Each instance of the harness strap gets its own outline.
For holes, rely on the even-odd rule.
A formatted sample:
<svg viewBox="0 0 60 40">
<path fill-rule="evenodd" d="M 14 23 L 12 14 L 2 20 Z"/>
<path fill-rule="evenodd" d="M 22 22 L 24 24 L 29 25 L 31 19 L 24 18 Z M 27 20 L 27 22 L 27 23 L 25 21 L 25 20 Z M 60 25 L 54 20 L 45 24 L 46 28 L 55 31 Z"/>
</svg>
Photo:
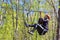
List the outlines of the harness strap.
<svg viewBox="0 0 60 40">
<path fill-rule="evenodd" d="M 46 31 L 48 31 L 39 24 L 36 24 L 43 29 L 43 32 L 40 34 L 42 34 Z"/>
<path fill-rule="evenodd" d="M 40 25 L 42 24 L 36 24 L 43 29 L 45 29 Z"/>
<path fill-rule="evenodd" d="M 36 27 L 37 29 L 37 24 Z"/>
<path fill-rule="evenodd" d="M 42 33 L 40 34 L 42 34 L 46 31 L 48 30 L 44 29 Z"/>
</svg>

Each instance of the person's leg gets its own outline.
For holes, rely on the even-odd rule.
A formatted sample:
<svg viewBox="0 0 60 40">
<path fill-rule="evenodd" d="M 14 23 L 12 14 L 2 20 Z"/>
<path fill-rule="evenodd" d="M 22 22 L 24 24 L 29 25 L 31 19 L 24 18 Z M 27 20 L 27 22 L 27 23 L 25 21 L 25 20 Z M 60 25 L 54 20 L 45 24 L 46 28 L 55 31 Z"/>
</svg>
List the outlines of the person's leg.
<svg viewBox="0 0 60 40">
<path fill-rule="evenodd" d="M 37 24 L 31 24 L 33 25 L 27 24 L 26 22 L 24 23 L 26 27 L 34 27 L 31 31 L 27 32 L 29 33 L 33 35 L 33 34 L 37 27 Z"/>
<path fill-rule="evenodd" d="M 27 24 L 25 21 L 24 23 L 26 27 L 34 27 L 35 29 L 36 24 L 31 24 L 33 25 Z"/>
<path fill-rule="evenodd" d="M 37 28 L 37 30 L 40 35 L 43 35 L 49 30 L 45 28 L 44 27 L 43 25 L 39 25 Z M 42 27 L 43 27 L 43 28 L 42 29 Z"/>
<path fill-rule="evenodd" d="M 30 31 L 28 32 L 33 35 L 34 31 L 37 29 L 37 25 L 35 24 L 33 29 Z"/>
</svg>

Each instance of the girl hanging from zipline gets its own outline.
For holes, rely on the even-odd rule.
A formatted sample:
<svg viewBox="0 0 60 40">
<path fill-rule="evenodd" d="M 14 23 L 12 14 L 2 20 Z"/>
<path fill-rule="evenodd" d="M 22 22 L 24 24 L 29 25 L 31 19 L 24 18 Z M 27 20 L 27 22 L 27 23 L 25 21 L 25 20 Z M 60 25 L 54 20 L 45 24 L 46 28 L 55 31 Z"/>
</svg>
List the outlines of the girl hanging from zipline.
<svg viewBox="0 0 60 40">
<path fill-rule="evenodd" d="M 26 27 L 34 27 L 33 30 L 29 31 L 29 33 L 33 35 L 34 31 L 37 30 L 40 35 L 44 35 L 48 30 L 48 23 L 50 19 L 50 16 L 46 14 L 44 18 L 39 18 L 38 23 L 36 24 L 31 24 L 33 25 L 27 24 L 25 21 L 24 23 Z"/>
</svg>

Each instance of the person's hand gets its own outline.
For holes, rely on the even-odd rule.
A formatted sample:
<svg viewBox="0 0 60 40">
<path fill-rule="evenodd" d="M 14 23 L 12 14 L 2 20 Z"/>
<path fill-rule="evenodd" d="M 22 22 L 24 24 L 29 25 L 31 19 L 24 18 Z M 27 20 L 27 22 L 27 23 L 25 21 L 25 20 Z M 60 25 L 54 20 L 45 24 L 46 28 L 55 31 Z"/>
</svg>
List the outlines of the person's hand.
<svg viewBox="0 0 60 40">
<path fill-rule="evenodd" d="M 25 22 L 24 23 L 24 24 L 27 28 L 29 25 Z"/>
</svg>

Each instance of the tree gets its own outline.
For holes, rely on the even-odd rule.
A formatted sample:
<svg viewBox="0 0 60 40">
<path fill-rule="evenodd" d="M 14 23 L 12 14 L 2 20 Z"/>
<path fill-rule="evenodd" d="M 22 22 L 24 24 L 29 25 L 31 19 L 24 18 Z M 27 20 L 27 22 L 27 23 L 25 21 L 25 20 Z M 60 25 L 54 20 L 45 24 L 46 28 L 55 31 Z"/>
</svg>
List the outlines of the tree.
<svg viewBox="0 0 60 40">
<path fill-rule="evenodd" d="M 57 33 L 57 39 L 55 40 L 60 40 L 60 9 L 59 7 L 58 13 L 58 22 Z M 59 2 L 59 6 L 60 6 L 60 0 Z"/>
</svg>

